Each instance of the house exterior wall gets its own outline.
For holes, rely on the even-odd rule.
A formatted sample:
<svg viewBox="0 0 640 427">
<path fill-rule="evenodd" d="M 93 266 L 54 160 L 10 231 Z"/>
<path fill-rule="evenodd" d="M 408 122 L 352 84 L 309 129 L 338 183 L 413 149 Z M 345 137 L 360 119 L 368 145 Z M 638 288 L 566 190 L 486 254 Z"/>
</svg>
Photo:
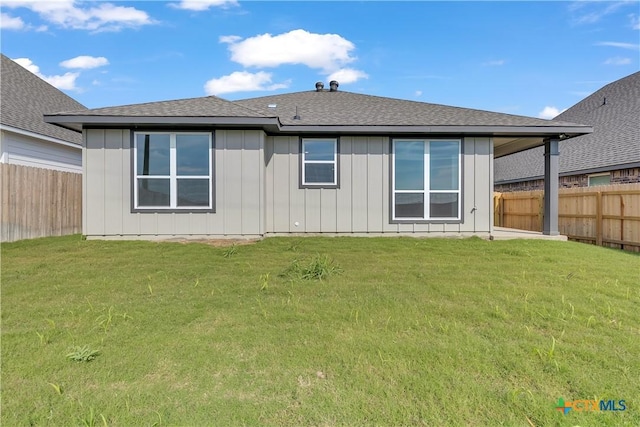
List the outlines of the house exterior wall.
<svg viewBox="0 0 640 427">
<path fill-rule="evenodd" d="M 90 238 L 146 239 L 180 237 L 252 237 L 270 234 L 309 233 L 453 233 L 491 233 L 492 227 L 493 142 L 489 137 L 463 137 L 462 184 L 462 220 L 454 223 L 390 223 L 390 136 L 344 136 L 340 138 L 339 189 L 300 188 L 300 138 L 296 136 L 266 136 L 262 130 L 216 130 L 214 136 L 214 185 L 215 213 L 169 212 L 132 212 L 132 170 L 131 131 L 127 129 L 89 129 L 84 131 L 86 148 L 83 153 L 85 168 L 83 179 L 83 234 Z"/>
<path fill-rule="evenodd" d="M 82 150 L 80 146 L 76 147 L 72 147 L 6 130 L 0 130 L 0 163 L 14 164 L 18 165 L 49 169 L 65 172 L 82 173 Z"/>
<path fill-rule="evenodd" d="M 390 138 L 386 136 L 340 136 L 339 188 L 324 189 L 300 188 L 299 168 L 300 144 L 298 136 L 268 136 L 266 142 L 266 233 L 490 233 L 492 229 L 492 214 L 493 144 L 491 138 L 478 138 L 468 137 L 463 139 L 462 221 L 458 223 L 390 223 Z"/>
<path fill-rule="evenodd" d="M 214 136 L 214 183 L 215 213 L 174 213 L 132 212 L 132 168 L 131 131 L 127 129 L 86 129 L 84 133 L 86 148 L 83 153 L 85 172 L 83 179 L 83 233 L 89 238 L 143 238 L 147 239 L 186 236 L 258 236 L 264 234 L 264 133 L 260 130 L 216 130 Z"/>
</svg>

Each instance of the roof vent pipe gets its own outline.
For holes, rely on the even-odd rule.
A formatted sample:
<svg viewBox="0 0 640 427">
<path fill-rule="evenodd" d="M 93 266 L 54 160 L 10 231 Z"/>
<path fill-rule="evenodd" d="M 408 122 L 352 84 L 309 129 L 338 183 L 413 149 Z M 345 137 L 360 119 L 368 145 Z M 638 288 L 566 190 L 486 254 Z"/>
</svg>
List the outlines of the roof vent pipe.
<svg viewBox="0 0 640 427">
<path fill-rule="evenodd" d="M 337 81 L 333 80 L 330 83 L 330 90 L 331 92 L 335 92 L 338 91 L 339 83 Z"/>
<path fill-rule="evenodd" d="M 324 86 L 323 82 L 316 82 L 315 87 L 317 92 L 321 92 L 323 90 Z"/>
</svg>

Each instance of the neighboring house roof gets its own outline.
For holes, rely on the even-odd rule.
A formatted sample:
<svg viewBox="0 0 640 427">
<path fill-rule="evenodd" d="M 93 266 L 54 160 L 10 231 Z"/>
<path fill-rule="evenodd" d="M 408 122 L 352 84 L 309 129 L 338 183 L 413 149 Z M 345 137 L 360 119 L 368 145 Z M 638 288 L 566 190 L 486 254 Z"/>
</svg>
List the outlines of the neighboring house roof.
<svg viewBox="0 0 640 427">
<path fill-rule="evenodd" d="M 0 88 L 0 121 L 1 125 L 79 145 L 82 143 L 82 136 L 79 132 L 63 128 L 43 121 L 43 114 L 64 110 L 87 110 L 84 106 L 4 55 L 0 54 L 1 58 Z"/>
<path fill-rule="evenodd" d="M 561 175 L 570 175 L 582 173 L 592 173 L 615 169 L 640 166 L 640 71 L 605 86 L 559 115 L 553 120 L 572 121 L 589 124 L 595 129 L 592 133 L 559 142 L 560 160 L 559 170 Z M 495 160 L 495 183 L 507 183 L 542 178 L 544 174 L 544 160 L 542 148 L 535 148 Z"/>
<path fill-rule="evenodd" d="M 363 134 L 367 133 L 406 134 L 414 133 L 491 135 L 495 137 L 496 156 L 538 145 L 542 136 L 563 134 L 570 136 L 591 132 L 591 128 L 585 125 L 433 104 L 374 96 L 341 91 L 308 91 L 234 101 L 228 101 L 215 97 L 197 98 L 77 111 L 72 111 L 45 115 L 45 121 L 80 130 L 83 125 L 107 125 L 111 126 L 146 125 L 164 126 L 181 125 L 208 125 L 260 127 L 271 133 L 318 133 Z"/>
</svg>

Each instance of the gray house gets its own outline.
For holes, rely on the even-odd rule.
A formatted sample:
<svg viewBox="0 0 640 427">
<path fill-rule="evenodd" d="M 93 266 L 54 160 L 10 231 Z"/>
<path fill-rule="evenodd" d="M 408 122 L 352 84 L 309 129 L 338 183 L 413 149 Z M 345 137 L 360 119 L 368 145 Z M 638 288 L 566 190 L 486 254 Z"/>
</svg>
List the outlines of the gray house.
<svg viewBox="0 0 640 427">
<path fill-rule="evenodd" d="M 84 106 L 4 55 L 0 54 L 1 61 L 0 96 L 1 107 L 0 122 L 0 163 L 13 164 L 78 173 L 82 173 L 82 134 L 76 130 L 65 129 L 43 121 L 43 114 L 63 110 L 84 110 Z"/>
<path fill-rule="evenodd" d="M 47 114 L 44 121 L 84 132 L 84 204 L 83 233 L 89 238 L 149 239 L 175 237 L 247 237 L 295 233 L 488 235 L 493 231 L 493 159 L 538 145 L 546 145 L 550 182 L 557 178 L 557 140 L 590 133 L 593 129 L 583 125 L 358 94 L 338 90 L 338 83 L 332 81 L 328 90 L 319 82 L 315 90 L 236 101 L 208 97 Z M 545 234 L 557 234 L 557 224 L 552 221 L 545 226 Z M 551 189 L 548 196 L 557 204 L 557 194 Z M 553 212 L 554 202 L 547 206 Z"/>
<path fill-rule="evenodd" d="M 640 182 L 640 71 L 605 86 L 559 115 L 554 120 L 587 123 L 595 128 L 593 133 L 560 142 L 559 185 L 564 188 L 592 186 L 596 185 Z M 544 163 L 543 149 L 539 147 L 497 159 L 495 163 L 495 182 L 497 191 L 537 190 L 543 187 Z"/>
</svg>

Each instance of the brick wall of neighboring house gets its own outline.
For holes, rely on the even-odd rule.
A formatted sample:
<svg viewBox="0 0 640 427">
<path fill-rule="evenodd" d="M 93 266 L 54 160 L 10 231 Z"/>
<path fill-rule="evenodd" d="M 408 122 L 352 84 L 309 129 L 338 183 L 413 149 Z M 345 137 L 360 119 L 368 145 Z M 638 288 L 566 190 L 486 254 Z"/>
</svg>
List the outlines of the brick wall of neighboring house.
<svg viewBox="0 0 640 427">
<path fill-rule="evenodd" d="M 611 184 L 636 183 L 640 183 L 640 167 L 636 168 L 624 169 L 611 172 Z"/>
<path fill-rule="evenodd" d="M 530 191 L 535 190 L 540 190 L 544 189 L 544 179 L 533 180 L 504 184 L 496 184 L 493 189 L 498 192 Z M 640 183 L 640 167 L 610 171 L 610 180 L 611 184 Z M 572 175 L 559 177 L 559 188 L 587 187 L 589 183 L 589 174 L 581 174 L 579 175 Z"/>
</svg>

